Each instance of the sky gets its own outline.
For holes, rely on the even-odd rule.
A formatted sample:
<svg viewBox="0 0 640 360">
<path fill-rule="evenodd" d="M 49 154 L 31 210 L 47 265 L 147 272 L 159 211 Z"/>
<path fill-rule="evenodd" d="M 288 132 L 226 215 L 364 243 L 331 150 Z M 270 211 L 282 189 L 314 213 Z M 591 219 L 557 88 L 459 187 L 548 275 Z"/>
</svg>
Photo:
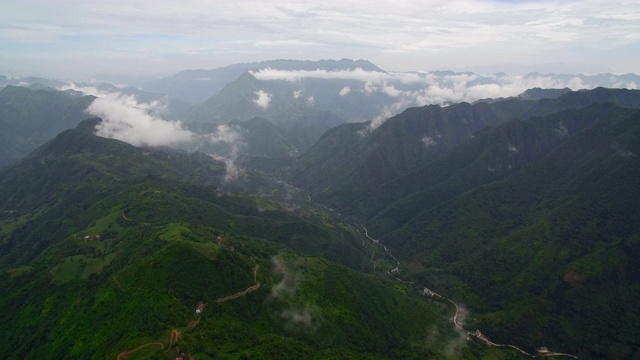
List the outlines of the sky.
<svg viewBox="0 0 640 360">
<path fill-rule="evenodd" d="M 283 58 L 309 60 L 350 58 L 369 60 L 385 70 L 404 71 L 460 70 L 487 73 L 502 71 L 515 75 L 526 72 L 595 73 L 640 73 L 640 1 L 566 0 L 463 0 L 381 1 L 325 0 L 321 1 L 195 0 L 178 1 L 150 0 L 0 0 L 0 74 L 7 76 L 33 75 L 59 79 L 85 80 L 100 73 L 135 76 L 167 76 L 184 69 L 210 69 L 237 63 Z"/>
</svg>

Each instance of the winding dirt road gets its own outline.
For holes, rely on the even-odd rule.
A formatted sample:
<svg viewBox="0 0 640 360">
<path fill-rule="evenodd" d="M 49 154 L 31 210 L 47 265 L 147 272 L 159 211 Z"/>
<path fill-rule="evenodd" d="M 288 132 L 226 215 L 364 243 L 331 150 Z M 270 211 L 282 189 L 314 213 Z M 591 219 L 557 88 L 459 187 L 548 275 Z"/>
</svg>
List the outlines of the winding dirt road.
<svg viewBox="0 0 640 360">
<path fill-rule="evenodd" d="M 144 344 L 132 350 L 122 352 L 117 355 L 117 360 L 127 360 L 130 354 L 132 354 L 144 348 L 151 346 L 158 346 L 166 353 L 171 349 L 173 345 L 177 344 L 179 340 L 182 340 L 188 348 L 188 354 L 189 360 L 195 360 L 191 353 L 190 347 L 181 336 L 180 332 L 176 329 L 172 329 L 169 343 L 165 351 L 165 345 L 161 342 L 152 342 Z M 256 283 L 245 290 L 229 296 L 216 299 L 217 303 L 233 300 L 246 295 L 259 289 L 260 284 L 257 280 L 257 273 L 259 269 L 259 265 L 257 263 L 253 269 L 253 280 Z M 205 303 L 200 302 L 197 307 L 199 311 L 197 320 L 192 321 L 186 326 L 189 328 L 196 328 L 201 319 Z"/>
<path fill-rule="evenodd" d="M 170 341 L 168 346 L 166 350 L 164 344 L 160 342 L 155 342 L 149 343 L 142 345 L 135 349 L 126 352 L 122 352 L 118 355 L 117 360 L 124 360 L 128 359 L 129 355 L 142 349 L 149 346 L 159 346 L 165 353 L 169 351 L 174 344 L 177 343 L 180 338 L 180 333 L 176 329 L 172 329 Z M 189 356 L 190 360 L 194 359 L 189 351 Z"/>
<path fill-rule="evenodd" d="M 260 287 L 260 283 L 257 280 L 257 272 L 259 268 L 259 264 L 258 266 L 257 263 L 253 270 L 255 284 L 251 286 L 245 290 L 229 296 L 216 299 L 216 302 L 219 303 L 228 301 L 233 300 L 246 295 L 256 290 Z"/>
</svg>

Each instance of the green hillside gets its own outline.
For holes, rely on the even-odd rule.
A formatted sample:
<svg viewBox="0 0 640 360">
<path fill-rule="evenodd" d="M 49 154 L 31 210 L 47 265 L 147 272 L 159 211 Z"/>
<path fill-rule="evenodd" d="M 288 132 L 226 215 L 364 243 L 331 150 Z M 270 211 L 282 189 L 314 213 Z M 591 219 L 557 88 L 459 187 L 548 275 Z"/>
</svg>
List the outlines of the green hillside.
<svg viewBox="0 0 640 360">
<path fill-rule="evenodd" d="M 400 277 L 448 296 L 468 306 L 473 317 L 467 328 L 480 330 L 495 342 L 513 344 L 533 353 L 540 345 L 586 358 L 636 358 L 640 352 L 637 311 L 628 309 L 640 299 L 638 274 L 633 260 L 638 253 L 640 215 L 635 206 L 640 200 L 635 184 L 639 177 L 637 161 L 640 117 L 638 91 L 601 89 L 567 93 L 555 99 L 530 100 L 512 99 L 497 102 L 408 109 L 367 135 L 354 125 L 332 129 L 288 170 L 293 182 L 311 193 L 311 198 L 366 224 L 372 235 L 390 247 L 400 260 Z"/>
<path fill-rule="evenodd" d="M 391 268 L 388 257 L 356 230 L 325 210 L 282 202 L 278 187 L 268 196 L 266 191 L 247 188 L 244 193 L 228 192 L 234 188 L 224 183 L 224 165 L 208 157 L 164 149 L 140 149 L 115 140 L 96 137 L 92 131 L 98 119 L 89 120 L 61 134 L 23 160 L 0 172 L 0 331 L 5 334 L 0 343 L 0 350 L 6 357 L 33 359 L 174 359 L 182 353 L 197 359 L 230 358 L 296 359 L 477 358 L 519 358 L 516 352 L 488 348 L 462 340 L 447 319 L 454 312 L 450 303 L 420 298 L 415 289 L 382 275 Z"/>
<path fill-rule="evenodd" d="M 446 107 L 431 105 L 420 108 L 410 108 L 388 120 L 373 132 L 367 133 L 364 129 L 353 124 L 346 124 L 327 133 L 308 151 L 300 156 L 296 164 L 284 172 L 293 183 L 310 191 L 315 199 L 328 206 L 342 209 L 346 213 L 362 217 L 362 213 L 356 207 L 370 209 L 379 205 L 370 203 L 371 195 L 389 183 L 440 160 L 446 154 L 464 141 L 472 138 L 480 130 L 517 119 L 526 120 L 533 117 L 549 115 L 565 110 L 585 107 L 590 104 L 612 102 L 621 106 L 635 108 L 640 108 L 640 91 L 623 89 L 599 89 L 568 93 L 554 99 L 543 99 L 538 101 L 510 99 L 493 103 L 457 104 Z M 348 153 L 343 152 L 345 148 L 350 149 Z"/>
<path fill-rule="evenodd" d="M 85 96 L 73 91 L 62 92 L 37 84 L 30 88 L 9 85 L 0 90 L 0 168 L 4 167 L 27 155 L 36 148 L 56 136 L 59 132 L 74 127 L 82 120 L 86 118 L 85 110 L 95 98 L 90 96 Z"/>
<path fill-rule="evenodd" d="M 478 314 L 478 325 L 494 338 L 525 346 L 535 342 L 575 353 L 587 358 L 634 358 L 640 349 L 636 324 L 640 319 L 637 312 L 626 309 L 640 298 L 639 274 L 634 263 L 639 250 L 640 216 L 636 205 L 640 197 L 635 184 L 640 175 L 637 154 L 640 149 L 640 112 L 631 109 L 604 116 L 538 161 L 506 178 L 472 190 L 438 206 L 417 213 L 399 230 L 386 237 L 391 244 L 404 250 L 416 277 L 436 288 L 449 292 L 464 301 Z"/>
</svg>

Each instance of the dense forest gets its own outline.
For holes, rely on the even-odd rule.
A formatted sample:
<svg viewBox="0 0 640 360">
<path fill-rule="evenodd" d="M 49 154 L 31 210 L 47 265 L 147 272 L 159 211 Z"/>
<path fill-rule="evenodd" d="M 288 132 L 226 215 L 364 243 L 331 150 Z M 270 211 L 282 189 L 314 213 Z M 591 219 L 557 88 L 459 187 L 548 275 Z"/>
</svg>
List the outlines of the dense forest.
<svg viewBox="0 0 640 360">
<path fill-rule="evenodd" d="M 200 140 L 197 148 L 136 145 L 95 134 L 102 118 L 88 118 L 85 108 L 96 98 L 72 90 L 60 91 L 41 85 L 5 87 L 0 93 L 0 327 L 0 351 L 9 357 L 101 359 L 214 358 L 406 359 L 417 358 L 516 359 L 564 353 L 559 358 L 639 358 L 640 314 L 633 306 L 640 298 L 640 274 L 634 261 L 640 253 L 640 194 L 635 183 L 640 176 L 640 91 L 599 88 L 579 91 L 533 89 L 518 97 L 409 108 L 374 128 L 371 122 L 347 122 L 329 111 L 306 111 L 301 104 L 275 103 L 271 113 L 259 118 L 248 97 L 260 82 L 245 74 L 211 99 L 184 112 L 195 117 L 184 127 Z M 222 127 L 243 142 L 210 141 L 226 117 L 237 117 Z M 290 94 L 290 83 L 277 83 L 272 90 Z M 236 177 L 228 177 L 230 166 L 238 166 Z"/>
</svg>

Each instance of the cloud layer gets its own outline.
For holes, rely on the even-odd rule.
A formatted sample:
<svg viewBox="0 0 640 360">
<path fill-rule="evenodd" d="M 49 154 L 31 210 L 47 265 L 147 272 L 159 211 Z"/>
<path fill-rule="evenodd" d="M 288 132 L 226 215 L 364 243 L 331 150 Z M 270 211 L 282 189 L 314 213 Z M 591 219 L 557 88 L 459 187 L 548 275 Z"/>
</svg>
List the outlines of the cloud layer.
<svg viewBox="0 0 640 360">
<path fill-rule="evenodd" d="M 189 0 L 178 3 L 166 0 L 112 1 L 89 2 L 77 0 L 60 0 L 53 2 L 34 0 L 10 0 L 4 2 L 0 18 L 0 72 L 42 71 L 52 75 L 64 72 L 64 76 L 80 72 L 128 72 L 145 73 L 173 72 L 186 68 L 210 68 L 235 63 L 277 58 L 365 58 L 385 68 L 399 70 L 424 69 L 456 69 L 477 70 L 483 66 L 518 64 L 533 66 L 571 66 L 570 72 L 590 71 L 639 72 L 640 40 L 640 2 L 615 2 L 602 0 L 532 1 L 477 0 L 375 1 L 367 3 L 328 0 L 321 2 L 244 0 L 232 3 Z"/>
<path fill-rule="evenodd" d="M 472 102 L 482 99 L 517 96 L 532 88 L 569 88 L 573 90 L 594 88 L 600 86 L 617 88 L 621 87 L 635 89 L 640 83 L 640 77 L 633 75 L 614 75 L 610 74 L 592 75 L 564 75 L 532 73 L 520 76 L 513 76 L 503 73 L 484 75 L 468 72 L 437 71 L 433 72 L 399 72 L 367 71 L 360 69 L 332 71 L 320 69 L 314 70 L 285 70 L 266 68 L 251 72 L 255 78 L 261 81 L 286 81 L 296 87 L 308 80 L 321 81 L 332 81 L 337 88 L 335 95 L 340 98 L 360 97 L 359 101 L 366 103 L 373 103 L 361 97 L 376 96 L 376 103 L 384 104 L 377 115 L 365 120 L 371 120 L 371 129 L 376 128 L 388 118 L 412 106 L 422 106 L 431 104 L 444 105 L 462 102 Z M 317 99 L 307 98 L 309 105 L 315 104 Z M 268 94 L 255 93 L 260 98 L 266 98 Z M 294 96 L 300 96 L 300 92 L 295 92 Z M 381 99 L 380 95 L 386 96 L 386 100 Z M 428 141 L 427 146 L 434 145 Z"/>
</svg>

